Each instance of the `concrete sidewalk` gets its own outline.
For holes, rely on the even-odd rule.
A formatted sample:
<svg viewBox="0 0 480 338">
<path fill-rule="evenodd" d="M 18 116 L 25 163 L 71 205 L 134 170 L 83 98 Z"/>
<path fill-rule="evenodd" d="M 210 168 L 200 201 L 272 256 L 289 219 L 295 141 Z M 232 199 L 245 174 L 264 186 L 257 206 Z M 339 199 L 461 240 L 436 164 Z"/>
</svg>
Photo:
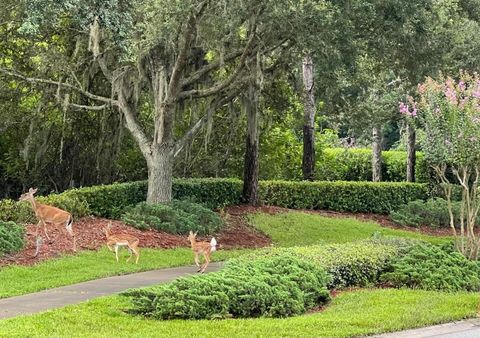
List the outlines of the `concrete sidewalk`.
<svg viewBox="0 0 480 338">
<path fill-rule="evenodd" d="M 374 336 L 374 337 L 379 338 L 422 338 L 426 337 L 459 338 L 474 338 L 480 337 L 480 319 L 469 319 L 471 320 L 466 320 L 438 325 L 415 329 Z"/>
<path fill-rule="evenodd" d="M 57 288 L 30 294 L 8 298 L 0 299 L 0 319 L 8 318 L 26 314 L 31 314 L 62 307 L 95 298 L 114 294 L 130 288 L 144 287 L 171 281 L 179 277 L 195 274 L 197 270 L 196 266 L 190 266 L 186 267 L 171 268 L 144 272 L 105 278 Z M 206 272 L 218 271 L 224 264 L 220 263 L 211 263 Z"/>
</svg>

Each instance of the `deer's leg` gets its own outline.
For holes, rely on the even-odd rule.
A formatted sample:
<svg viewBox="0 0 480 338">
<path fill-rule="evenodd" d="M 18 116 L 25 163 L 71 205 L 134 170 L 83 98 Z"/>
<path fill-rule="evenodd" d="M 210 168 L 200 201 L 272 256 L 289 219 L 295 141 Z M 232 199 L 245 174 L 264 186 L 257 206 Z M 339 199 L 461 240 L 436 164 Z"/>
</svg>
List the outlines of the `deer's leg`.
<svg viewBox="0 0 480 338">
<path fill-rule="evenodd" d="M 115 252 L 117 264 L 119 260 L 118 256 L 118 252 L 119 246 L 117 245 L 115 245 Z"/>
<path fill-rule="evenodd" d="M 128 263 L 132 257 L 133 256 L 133 252 L 134 252 L 132 247 L 130 246 L 128 246 L 128 250 L 130 254 L 129 258 L 126 260 L 126 263 Z"/>
<path fill-rule="evenodd" d="M 194 255 L 194 259 L 196 266 L 200 269 L 196 272 L 200 272 L 201 268 L 199 261 L 199 256 L 198 252 L 195 252 Z"/>
<path fill-rule="evenodd" d="M 40 251 L 43 241 L 42 237 L 41 236 L 37 236 L 36 239 L 36 250 L 33 257 L 37 257 Z"/>
<path fill-rule="evenodd" d="M 48 241 L 49 239 L 50 241 L 50 237 L 48 236 L 47 229 L 47 225 L 45 221 L 42 220 L 40 221 L 43 225 L 43 230 L 45 235 Z"/>
<path fill-rule="evenodd" d="M 139 251 L 138 247 L 134 246 L 132 246 L 131 249 L 131 253 L 136 256 L 136 260 L 135 263 L 138 264 L 139 256 Z M 129 261 L 132 256 L 133 255 L 131 255 L 129 259 L 128 259 Z"/>
<path fill-rule="evenodd" d="M 207 267 L 209 263 L 210 259 L 209 261 L 209 254 L 205 253 L 204 254 L 205 262 L 201 271 L 201 273 L 203 273 Z"/>
</svg>

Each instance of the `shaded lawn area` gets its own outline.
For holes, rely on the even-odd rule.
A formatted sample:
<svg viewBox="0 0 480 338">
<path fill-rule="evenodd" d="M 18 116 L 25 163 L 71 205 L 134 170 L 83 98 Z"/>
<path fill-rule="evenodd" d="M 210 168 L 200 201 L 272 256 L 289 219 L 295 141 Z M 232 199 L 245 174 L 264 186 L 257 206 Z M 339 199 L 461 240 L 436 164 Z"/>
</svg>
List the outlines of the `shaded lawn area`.
<svg viewBox="0 0 480 338">
<path fill-rule="evenodd" d="M 123 311 L 129 307 L 128 299 L 118 296 L 105 297 L 80 304 L 39 314 L 0 321 L 0 336 L 38 337 L 43 336 L 70 337 L 108 337 L 117 336 L 140 337 L 171 337 L 186 336 L 219 337 L 268 337 L 277 336 L 300 337 L 310 336 L 321 337 L 346 337 L 387 332 L 436 324 L 475 316 L 478 300 L 478 293 L 446 293 L 418 290 L 374 289 L 340 293 L 324 311 L 297 317 L 282 319 L 261 318 L 257 319 L 246 319 L 186 321 L 177 320 L 169 321 L 159 321 L 130 316 Z"/>
<path fill-rule="evenodd" d="M 72 284 L 95 279 L 143 271 L 194 264 L 192 251 L 188 248 L 166 249 L 151 249 L 141 248 L 138 266 L 132 262 L 124 263 L 129 254 L 126 250 L 122 250 L 120 262 L 116 263 L 114 254 L 104 248 L 98 251 L 83 251 L 75 255 L 70 255 L 42 262 L 33 266 L 12 266 L 0 268 L 0 298 L 4 298 Z M 246 249 L 240 250 L 221 250 L 212 254 L 212 261 L 219 261 L 234 257 L 252 250 Z"/>
<path fill-rule="evenodd" d="M 292 211 L 273 215 L 264 213 L 254 213 L 249 215 L 249 221 L 256 227 L 271 237 L 274 243 L 279 246 L 299 246 L 326 243 L 343 243 L 370 238 L 374 233 L 379 233 L 385 236 L 392 236 L 417 239 L 426 241 L 435 244 L 439 244 L 452 240 L 452 237 L 446 236 L 434 236 L 418 233 L 412 231 L 400 230 L 383 227 L 375 222 L 366 222 L 350 218 L 334 218 L 295 211 Z"/>
</svg>

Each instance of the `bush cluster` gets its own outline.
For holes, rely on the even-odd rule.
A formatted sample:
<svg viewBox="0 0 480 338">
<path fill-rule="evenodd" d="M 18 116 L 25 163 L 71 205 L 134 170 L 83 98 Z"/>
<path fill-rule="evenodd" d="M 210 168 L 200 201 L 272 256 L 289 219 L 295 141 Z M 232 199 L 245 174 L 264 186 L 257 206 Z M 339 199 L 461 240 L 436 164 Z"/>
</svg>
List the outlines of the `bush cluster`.
<svg viewBox="0 0 480 338">
<path fill-rule="evenodd" d="M 6 254 L 12 253 L 18 251 L 23 248 L 24 244 L 24 228 L 11 221 L 9 222 L 0 221 L 0 257 Z"/>
<path fill-rule="evenodd" d="M 187 201 L 174 200 L 173 202 L 162 204 L 149 204 L 142 202 L 132 207 L 127 208 L 121 218 L 124 222 L 142 230 L 149 229 L 154 229 L 170 233 L 179 234 L 186 234 L 190 231 L 197 232 L 201 235 L 211 234 L 219 230 L 223 223 L 218 214 L 207 208 L 199 204 Z"/>
<path fill-rule="evenodd" d="M 150 288 L 130 290 L 122 293 L 132 299 L 134 313 L 158 319 L 205 319 L 235 317 L 285 317 L 302 314 L 309 309 L 325 303 L 329 300 L 329 293 L 326 287 L 328 277 L 324 270 L 307 261 L 287 255 L 278 255 L 274 257 L 265 257 L 252 261 L 237 261 L 231 263 L 219 272 L 179 279 L 171 283 Z"/>
<path fill-rule="evenodd" d="M 391 259 L 404 252 L 417 242 L 405 239 L 386 238 L 368 240 L 343 244 L 318 245 L 303 247 L 279 248 L 270 248 L 258 251 L 238 258 L 233 261 L 245 261 L 254 260 L 263 257 L 273 257 L 284 254 L 302 259 L 305 259 L 315 264 L 317 267 L 325 269 L 331 277 L 328 286 L 331 290 L 345 287 L 356 286 L 362 287 L 373 285 L 377 282 L 380 275 L 387 267 Z"/>
<path fill-rule="evenodd" d="M 422 225 L 429 226 L 433 228 L 446 227 L 450 227 L 450 217 L 449 215 L 447 201 L 441 198 L 434 198 L 426 201 L 422 200 L 415 200 L 401 206 L 396 210 L 391 212 L 390 215 L 394 222 L 404 225 L 418 227 Z M 456 202 L 452 202 L 452 209 L 456 225 L 460 224 L 461 214 L 460 210 L 461 208 L 461 202 L 454 201 Z M 480 217 L 478 217 L 478 221 L 480 221 Z M 466 215 L 464 217 L 466 220 Z"/>
<path fill-rule="evenodd" d="M 377 183 L 369 182 L 314 182 L 260 181 L 260 193 L 261 203 L 268 205 L 274 205 L 291 208 L 323 209 L 327 210 L 361 212 L 388 213 L 399 205 L 418 199 L 428 199 L 428 189 L 426 184 L 390 182 Z M 59 194 L 53 194 L 46 197 L 39 197 L 39 201 L 59 207 L 73 213 L 75 218 L 90 214 L 97 216 L 111 218 L 119 218 L 127 207 L 140 203 L 146 199 L 147 184 L 143 181 L 88 187 L 69 190 Z M 173 182 L 173 198 L 178 199 L 184 199 L 200 203 L 211 209 L 215 209 L 230 205 L 241 204 L 242 181 L 234 179 L 180 179 Z M 0 219 L 14 221 L 18 223 L 34 222 L 34 216 L 29 205 L 10 200 L 2 200 L 0 204 Z"/>
<path fill-rule="evenodd" d="M 329 181 L 372 181 L 372 149 L 355 149 L 333 148 L 327 148 L 317 157 L 315 179 Z M 405 151 L 382 151 L 382 176 L 385 181 L 398 182 L 406 181 L 406 170 L 407 156 Z M 417 182 L 428 182 L 428 166 L 424 159 L 423 153 L 417 151 L 416 158 L 416 178 Z"/>
<path fill-rule="evenodd" d="M 480 266 L 477 262 L 471 261 L 461 254 L 453 249 L 452 245 L 442 247 L 428 244 L 418 244 L 412 248 L 404 255 L 396 258 L 392 261 L 388 271 L 381 275 L 381 281 L 395 287 L 406 287 L 430 290 L 453 291 L 480 291 Z"/>
</svg>

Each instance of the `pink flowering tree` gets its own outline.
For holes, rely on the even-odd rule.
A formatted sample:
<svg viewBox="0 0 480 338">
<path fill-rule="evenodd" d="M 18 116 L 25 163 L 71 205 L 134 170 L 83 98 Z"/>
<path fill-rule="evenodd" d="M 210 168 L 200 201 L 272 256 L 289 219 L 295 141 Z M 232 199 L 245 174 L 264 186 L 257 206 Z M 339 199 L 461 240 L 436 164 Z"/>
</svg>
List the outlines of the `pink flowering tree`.
<svg viewBox="0 0 480 338">
<path fill-rule="evenodd" d="M 435 171 L 447 199 L 450 217 L 450 224 L 452 231 L 456 238 L 456 245 L 458 250 L 471 259 L 477 259 L 479 254 L 480 242 L 475 233 L 475 224 L 480 206 L 478 194 L 478 186 L 480 178 L 480 76 L 476 73 L 472 75 L 462 71 L 459 80 L 444 78 L 439 81 L 427 78 L 425 82 L 418 86 L 419 101 L 400 104 L 400 110 L 410 118 L 414 118 L 418 116 L 425 129 L 426 136 L 422 144 L 426 159 Z M 447 171 L 451 171 L 455 179 L 462 189 L 462 198 L 460 224 L 455 224 L 452 209 L 452 189 L 454 185 L 447 177 Z"/>
</svg>

